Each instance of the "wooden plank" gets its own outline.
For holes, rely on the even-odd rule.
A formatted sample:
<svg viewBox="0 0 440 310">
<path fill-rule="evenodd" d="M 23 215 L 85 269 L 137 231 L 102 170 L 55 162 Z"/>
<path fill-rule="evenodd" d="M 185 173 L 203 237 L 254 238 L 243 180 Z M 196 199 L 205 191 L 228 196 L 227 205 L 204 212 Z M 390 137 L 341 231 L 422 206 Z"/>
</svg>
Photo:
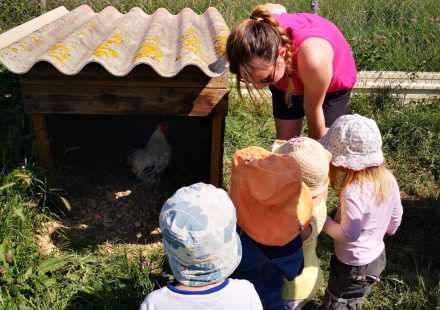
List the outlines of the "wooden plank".
<svg viewBox="0 0 440 310">
<path fill-rule="evenodd" d="M 22 85 L 81 85 L 91 87 L 109 86 L 112 87 L 116 86 L 139 87 L 195 87 L 218 88 L 228 88 L 229 73 L 227 72 L 218 77 L 211 78 L 207 76 L 196 66 L 187 66 L 177 75 L 173 77 L 161 77 L 149 66 L 141 64 L 134 68 L 128 75 L 121 77 L 113 76 L 100 65 L 95 63 L 91 63 L 86 66 L 76 75 L 71 76 L 62 74 L 50 64 L 45 62 L 39 62 L 27 73 L 19 77 Z"/>
<path fill-rule="evenodd" d="M 207 116 L 214 111 L 216 115 L 221 115 L 225 116 L 227 113 L 227 93 L 214 105 L 213 104 L 217 99 L 212 97 L 213 93 L 215 96 L 216 94 L 211 92 L 210 93 L 202 94 L 197 97 L 193 102 L 193 106 L 192 110 L 188 114 L 188 116 Z M 214 110 L 217 106 L 218 108 Z"/>
<path fill-rule="evenodd" d="M 227 116 L 228 112 L 229 93 L 228 93 L 224 96 L 223 96 L 213 109 L 211 113 L 211 115 Z"/>
<path fill-rule="evenodd" d="M 174 89 L 168 88 L 119 87 L 89 87 L 73 85 L 52 86 L 34 85 L 22 85 L 23 99 L 25 111 L 29 113 L 60 113 L 83 114 L 113 114 L 118 115 L 131 114 L 172 115 L 187 116 L 195 109 L 192 115 L 207 115 L 211 113 L 226 113 L 224 106 L 220 109 L 213 109 L 228 93 L 227 89 L 178 88 Z M 203 97 L 203 102 L 197 101 L 197 97 Z"/>
<path fill-rule="evenodd" d="M 31 115 L 31 119 L 33 126 L 36 140 L 35 140 L 37 152 L 38 152 L 40 165 L 41 165 L 47 168 L 53 168 L 53 161 L 51 152 L 49 144 L 49 140 L 46 127 L 44 115 L 40 114 L 33 113 Z"/>
<path fill-rule="evenodd" d="M 223 149 L 224 117 L 220 116 L 213 116 L 212 119 L 211 147 L 211 154 L 210 177 L 210 183 L 219 188 L 222 184 L 222 175 Z"/>
</svg>

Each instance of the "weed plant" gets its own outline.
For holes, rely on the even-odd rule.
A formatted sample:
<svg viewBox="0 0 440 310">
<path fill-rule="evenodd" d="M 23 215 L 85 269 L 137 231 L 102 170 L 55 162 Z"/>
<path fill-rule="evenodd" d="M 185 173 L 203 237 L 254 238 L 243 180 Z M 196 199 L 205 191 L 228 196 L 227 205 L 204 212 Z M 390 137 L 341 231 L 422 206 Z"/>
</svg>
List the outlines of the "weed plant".
<svg viewBox="0 0 440 310">
<path fill-rule="evenodd" d="M 1 72 L 0 77 L 0 257 L 0 309 L 136 309 L 141 301 L 152 289 L 169 281 L 168 270 L 163 266 L 164 258 L 162 251 L 153 251 L 147 254 L 136 251 L 117 253 L 109 253 L 96 249 L 87 249 L 79 253 L 62 248 L 50 254 L 44 254 L 41 250 L 41 241 L 37 237 L 47 223 L 53 223 L 58 217 L 51 211 L 68 210 L 68 203 L 60 194 L 60 190 L 50 186 L 49 173 L 35 165 L 35 159 L 31 147 L 34 136 L 30 131 L 27 117 L 23 112 L 21 99 L 16 78 L 7 72 Z"/>
<path fill-rule="evenodd" d="M 41 254 L 36 235 L 45 223 L 53 221 L 55 217 L 48 209 L 48 196 L 53 195 L 47 188 L 47 183 L 40 180 L 28 169 L 22 167 L 9 172 L 3 171 L 0 176 L 0 309 L 136 309 L 144 296 L 150 292 L 155 285 L 162 285 L 170 279 L 163 271 L 163 252 L 153 251 L 147 255 L 140 253 L 130 253 L 130 259 L 127 252 L 110 255 L 99 251 L 87 250 L 77 253 L 61 250 L 48 255 Z"/>
<path fill-rule="evenodd" d="M 118 253 L 108 253 L 99 248 L 91 248 L 77 252 L 61 248 L 52 254 L 43 254 L 36 242 L 36 233 L 47 223 L 57 219 L 51 211 L 63 207 L 60 192 L 51 188 L 47 172 L 37 167 L 31 146 L 33 138 L 22 105 L 16 77 L 0 68 L 0 309 L 136 309 L 147 294 L 172 279 L 162 251 L 158 250 L 147 254 L 127 249 Z M 386 158 L 400 185 L 404 207 L 404 219 L 396 235 L 386 239 L 388 264 L 381 282 L 374 287 L 365 303 L 365 309 L 438 309 L 440 305 L 440 230 L 439 219 L 433 211 L 434 200 L 439 191 L 440 153 L 440 101 L 403 104 L 395 98 L 360 94 L 353 97 L 349 106 L 349 113 L 358 113 L 375 119 L 382 131 Z M 339 25 L 352 45 L 359 69 L 380 70 L 416 70 L 439 71 L 438 50 L 440 34 L 439 5 L 437 0 L 370 1 L 364 0 L 350 1 L 320 1 L 320 15 L 329 18 Z M 82 1 L 76 0 L 66 1 L 46 0 L 46 7 L 40 7 L 37 0 L 0 1 L 0 33 L 63 4 L 70 10 L 81 4 L 89 4 L 96 12 L 108 5 L 114 5 L 122 14 L 137 5 L 150 15 L 159 7 L 165 7 L 175 14 L 185 7 L 190 7 L 199 14 L 204 12 L 208 6 L 214 6 L 222 13 L 230 27 L 247 16 L 258 1 L 234 2 L 193 0 L 189 1 L 114 1 L 100 0 Z M 235 150 L 252 145 L 269 148 L 275 136 L 274 126 L 269 102 L 256 112 L 243 107 L 233 90 L 230 95 L 229 110 L 225 131 L 224 186 L 229 189 L 231 158 Z M 319 240 L 318 254 L 326 274 L 332 249 L 332 241 L 322 233 Z M 308 11 L 310 1 L 280 1 L 291 11 Z M 334 212 L 338 198 L 331 192 L 328 212 Z M 323 293 L 322 289 L 315 300 L 318 304 Z M 313 303 L 307 305 L 305 309 L 313 309 Z"/>
</svg>

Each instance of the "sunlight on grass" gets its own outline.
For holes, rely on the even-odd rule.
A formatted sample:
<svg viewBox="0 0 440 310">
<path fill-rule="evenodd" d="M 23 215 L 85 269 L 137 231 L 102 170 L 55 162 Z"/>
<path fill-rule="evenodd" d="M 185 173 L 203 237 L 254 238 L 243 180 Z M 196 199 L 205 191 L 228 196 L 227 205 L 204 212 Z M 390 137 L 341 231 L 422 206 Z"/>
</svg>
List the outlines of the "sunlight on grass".
<svg viewBox="0 0 440 310">
<path fill-rule="evenodd" d="M 68 205 L 50 173 L 37 166 L 32 143 L 34 137 L 23 109 L 17 77 L 0 67 L 0 309 L 136 309 L 147 293 L 164 285 L 173 279 L 161 248 L 146 252 L 135 247 L 110 241 L 95 247 L 86 247 L 76 251 L 63 246 L 62 241 L 55 252 L 42 253 L 36 238 L 36 232 L 42 229 L 44 223 L 56 222 L 61 210 L 68 212 Z M 357 94 L 352 97 L 348 112 L 361 114 L 375 119 L 383 135 L 384 149 L 388 166 L 394 171 L 401 190 L 404 212 L 402 224 L 395 236 L 386 239 L 387 267 L 379 284 L 375 286 L 365 303 L 365 309 L 435 309 L 440 307 L 440 220 L 432 209 L 440 187 L 440 101 L 404 104 L 384 92 L 383 94 Z M 331 19 L 340 26 L 352 46 L 359 69 L 429 70 L 439 71 L 438 50 L 440 35 L 440 6 L 437 0 L 418 1 L 406 0 L 400 2 L 359 0 L 351 2 L 336 0 L 320 2 L 320 14 Z M 91 5 L 96 12 L 112 4 L 123 14 L 138 5 L 150 15 L 159 7 L 165 7 L 174 14 L 189 6 L 200 15 L 210 6 L 217 7 L 230 27 L 247 17 L 258 1 L 206 1 L 198 0 L 176 1 L 125 1 L 93 0 L 88 1 L 72 0 L 65 1 L 47 0 L 46 8 L 37 7 L 37 1 L 0 1 L 0 33 L 61 5 L 72 9 L 83 3 Z M 257 113 L 246 109 L 233 89 L 230 94 L 229 113 L 226 119 L 224 150 L 224 188 L 229 189 L 232 154 L 239 149 L 255 144 L 269 150 L 275 136 L 275 130 L 269 101 Z M 322 233 L 319 237 L 318 252 L 326 278 L 328 276 L 329 260 L 333 251 L 331 239 Z M 280 1 L 291 11 L 308 11 L 311 1 Z M 328 204 L 329 213 L 333 215 L 338 203 L 335 193 L 330 192 Z M 71 178 L 78 183 L 85 181 L 72 173 Z M 57 235 L 51 234 L 47 238 L 63 238 L 62 230 Z M 318 304 L 323 294 L 323 287 L 315 300 Z M 313 309 L 313 304 L 308 304 L 305 309 Z"/>
</svg>

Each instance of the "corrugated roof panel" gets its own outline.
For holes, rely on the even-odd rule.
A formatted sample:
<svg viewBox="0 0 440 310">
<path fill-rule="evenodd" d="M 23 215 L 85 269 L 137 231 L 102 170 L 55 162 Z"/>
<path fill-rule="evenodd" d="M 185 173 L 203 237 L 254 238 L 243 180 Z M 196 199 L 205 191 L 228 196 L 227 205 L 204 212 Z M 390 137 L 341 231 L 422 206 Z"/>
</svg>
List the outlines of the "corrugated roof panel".
<svg viewBox="0 0 440 310">
<path fill-rule="evenodd" d="M 20 26 L 8 31 L 8 39 L 12 42 L 0 49 L 0 62 L 13 72 L 22 74 L 27 72 L 36 62 L 46 61 L 52 64 L 61 72 L 68 75 L 77 74 L 87 63 L 94 62 L 100 63 L 107 71 L 116 76 L 125 76 L 138 64 L 148 64 L 160 75 L 164 77 L 176 76 L 183 67 L 190 65 L 198 66 L 207 75 L 213 77 L 223 74 L 225 70 L 225 46 L 229 30 L 221 14 L 214 8 L 209 8 L 203 15 L 198 15 L 187 7 L 175 16 L 162 7 L 149 16 L 139 8 L 133 8 L 126 14 L 122 14 L 110 6 L 96 14 L 88 5 L 83 5 L 50 21 L 50 11 L 47 16 L 50 22 L 36 29 L 29 29 L 24 36 Z M 0 41 L 6 33 L 0 36 Z"/>
</svg>

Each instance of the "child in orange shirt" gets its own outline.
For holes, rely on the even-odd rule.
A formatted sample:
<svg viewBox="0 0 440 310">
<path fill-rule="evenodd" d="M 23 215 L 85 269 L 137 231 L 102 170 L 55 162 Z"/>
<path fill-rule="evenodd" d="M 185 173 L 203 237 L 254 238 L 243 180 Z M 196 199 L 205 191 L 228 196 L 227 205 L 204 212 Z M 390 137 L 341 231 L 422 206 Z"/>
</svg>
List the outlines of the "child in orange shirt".
<svg viewBox="0 0 440 310">
<path fill-rule="evenodd" d="M 297 161 L 291 156 L 274 154 L 260 147 L 252 146 L 236 152 L 233 158 L 231 190 L 230 195 L 237 212 L 238 231 L 242 245 L 243 253 L 242 260 L 232 277 L 247 280 L 254 284 L 265 310 L 279 310 L 283 308 L 282 291 L 284 283 L 283 279 L 293 280 L 302 270 L 304 261 L 300 232 L 309 225 L 313 206 L 312 195 L 308 187 L 302 182 L 300 167 Z"/>
</svg>

